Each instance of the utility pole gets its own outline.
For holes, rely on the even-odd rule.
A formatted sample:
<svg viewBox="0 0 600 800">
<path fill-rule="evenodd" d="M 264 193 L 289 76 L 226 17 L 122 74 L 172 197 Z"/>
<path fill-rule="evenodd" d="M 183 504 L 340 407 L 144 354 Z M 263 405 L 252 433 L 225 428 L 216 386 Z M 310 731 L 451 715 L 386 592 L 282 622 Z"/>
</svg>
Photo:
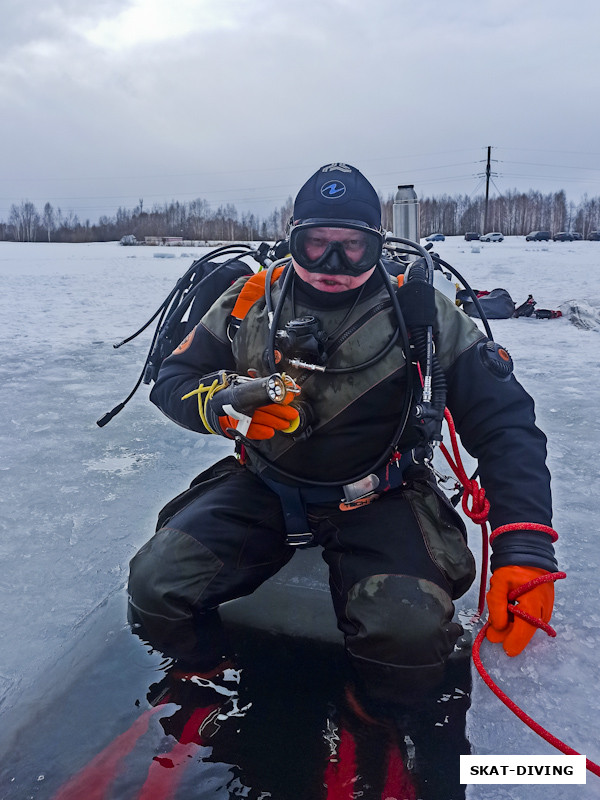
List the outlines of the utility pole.
<svg viewBox="0 0 600 800">
<path fill-rule="evenodd" d="M 489 185 L 491 173 L 491 146 L 488 146 L 487 151 L 486 179 L 486 183 L 485 206 L 484 215 L 483 234 L 487 233 L 488 208 L 489 194 Z"/>
<path fill-rule="evenodd" d="M 492 181 L 493 177 L 497 177 L 498 173 L 491 171 L 491 154 L 492 146 L 487 146 L 487 161 L 485 174 L 481 173 L 476 177 L 482 178 L 485 177 L 486 181 L 485 206 L 484 210 L 483 229 L 484 234 L 488 232 L 488 215 L 489 193 L 489 189 L 490 181 Z"/>
</svg>

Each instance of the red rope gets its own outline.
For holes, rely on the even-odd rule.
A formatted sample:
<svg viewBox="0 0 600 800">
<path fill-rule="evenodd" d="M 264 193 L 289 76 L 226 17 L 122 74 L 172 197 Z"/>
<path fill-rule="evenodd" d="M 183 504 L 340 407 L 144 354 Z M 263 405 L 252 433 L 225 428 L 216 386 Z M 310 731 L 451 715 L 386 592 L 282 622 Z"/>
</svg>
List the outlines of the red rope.
<svg viewBox="0 0 600 800">
<path fill-rule="evenodd" d="M 477 481 L 469 479 L 462 463 L 455 426 L 450 412 L 445 408 L 445 416 L 451 438 L 454 460 L 450 455 L 446 447 L 441 443 L 440 448 L 454 473 L 463 486 L 462 508 L 466 515 L 482 527 L 482 571 L 479 596 L 478 612 L 474 619 L 481 617 L 485 606 L 485 590 L 487 583 L 488 546 L 497 536 L 510 531 L 531 530 L 541 531 L 548 534 L 554 543 L 558 538 L 558 534 L 550 527 L 535 523 L 514 523 L 497 527 L 488 538 L 487 519 L 490 506 L 486 498 L 484 489 L 478 486 Z M 477 671 L 491 691 L 520 719 L 535 732 L 561 752 L 572 755 L 580 754 L 549 732 L 529 716 L 500 689 L 484 668 L 480 655 L 480 649 L 490 622 L 486 622 L 475 639 L 472 650 L 472 657 Z M 545 631 L 549 636 L 556 637 L 556 632 L 551 626 L 521 610 L 513 601 L 526 592 L 543 583 L 566 578 L 566 572 L 557 572 L 539 576 L 511 591 L 508 595 L 508 608 L 511 613 L 525 620 L 530 624 Z M 600 766 L 586 757 L 586 766 L 587 770 L 600 777 Z M 469 495 L 473 499 L 471 508 L 467 507 Z"/>
<path fill-rule="evenodd" d="M 530 717 L 500 689 L 483 666 L 480 655 L 480 648 L 489 626 L 487 621 L 478 634 L 473 645 L 472 654 L 473 661 L 480 676 L 493 693 L 520 719 L 532 730 L 562 753 L 572 755 L 580 755 L 577 751 L 567 745 Z M 514 599 L 540 583 L 566 578 L 566 574 L 562 571 L 541 576 L 523 585 L 509 594 L 509 599 Z M 545 630 L 552 636 L 556 636 L 556 632 L 549 626 L 536 619 L 526 615 L 530 623 Z M 586 757 L 586 766 L 587 770 L 600 777 L 600 766 Z M 509 609 L 514 611 L 515 607 L 509 604 Z"/>
<path fill-rule="evenodd" d="M 445 409 L 445 417 L 448 427 L 452 445 L 453 459 L 444 444 L 440 444 L 440 448 L 455 475 L 463 486 L 462 507 L 465 514 L 477 524 L 481 525 L 482 539 L 481 572 L 477 614 L 474 619 L 480 618 L 485 608 L 485 597 L 487 581 L 488 544 L 491 540 L 488 534 L 487 520 L 490 507 L 489 502 L 485 496 L 485 490 L 478 485 L 477 481 L 469 478 L 462 463 L 456 430 L 453 419 L 448 409 Z M 473 499 L 469 508 L 469 497 Z"/>
<path fill-rule="evenodd" d="M 490 537 L 490 545 L 494 541 L 497 536 L 503 533 L 511 531 L 530 530 L 534 530 L 546 533 L 550 536 L 553 542 L 557 541 L 559 535 L 551 527 L 535 523 L 522 522 L 520 523 L 513 523 L 502 526 L 500 526 L 493 531 Z"/>
</svg>

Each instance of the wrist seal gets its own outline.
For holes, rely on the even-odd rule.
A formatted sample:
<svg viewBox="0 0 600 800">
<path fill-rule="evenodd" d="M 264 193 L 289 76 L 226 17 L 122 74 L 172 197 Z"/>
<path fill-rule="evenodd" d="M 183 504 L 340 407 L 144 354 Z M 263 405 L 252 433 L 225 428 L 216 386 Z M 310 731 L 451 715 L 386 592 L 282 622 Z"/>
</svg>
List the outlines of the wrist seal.
<svg viewBox="0 0 600 800">
<path fill-rule="evenodd" d="M 490 564 L 492 572 L 503 566 L 522 566 L 537 567 L 553 573 L 559 571 L 551 536 L 545 532 L 534 530 L 516 530 L 502 533 L 492 539 L 493 552 Z"/>
</svg>

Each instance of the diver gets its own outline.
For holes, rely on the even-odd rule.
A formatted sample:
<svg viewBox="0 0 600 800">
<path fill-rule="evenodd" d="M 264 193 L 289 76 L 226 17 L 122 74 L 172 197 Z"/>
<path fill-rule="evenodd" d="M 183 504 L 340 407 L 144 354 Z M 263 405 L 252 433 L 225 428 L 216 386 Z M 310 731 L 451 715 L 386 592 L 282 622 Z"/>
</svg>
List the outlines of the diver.
<svg viewBox="0 0 600 800">
<path fill-rule="evenodd" d="M 463 631 L 454 618 L 454 601 L 469 589 L 476 572 L 461 518 L 436 483 L 430 464 L 430 442 L 438 439 L 444 405 L 451 411 L 464 447 L 478 462 L 480 478 L 491 506 L 489 518 L 496 535 L 493 542 L 489 637 L 514 657 L 529 643 L 536 627 L 506 611 L 508 592 L 537 576 L 557 571 L 545 437 L 536 425 L 533 400 L 515 378 L 509 362 L 499 360 L 499 349 L 454 303 L 423 280 L 393 279 L 384 268 L 380 197 L 365 176 L 353 166 L 335 162 L 318 169 L 296 194 L 289 232 L 289 257 L 254 275 L 241 277 L 215 302 L 196 327 L 162 365 L 150 398 L 169 419 L 194 432 L 232 438 L 237 453 L 209 467 L 161 511 L 155 534 L 130 561 L 129 618 L 138 633 L 185 670 L 206 671 L 229 663 L 235 649 L 220 622 L 219 604 L 253 592 L 292 559 L 297 547 L 319 547 L 329 568 L 330 589 L 339 628 L 358 681 L 369 696 L 412 703 L 432 692 L 444 677 L 446 663 Z M 553 608 L 553 583 L 538 585 L 520 598 L 521 609 L 548 622 Z"/>
</svg>

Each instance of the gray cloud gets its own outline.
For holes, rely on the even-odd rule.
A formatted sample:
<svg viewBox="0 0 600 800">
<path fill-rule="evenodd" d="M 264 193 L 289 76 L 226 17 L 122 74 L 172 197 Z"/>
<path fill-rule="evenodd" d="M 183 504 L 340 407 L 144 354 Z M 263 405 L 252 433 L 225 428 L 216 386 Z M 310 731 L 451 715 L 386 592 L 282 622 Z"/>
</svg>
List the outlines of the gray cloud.
<svg viewBox="0 0 600 800">
<path fill-rule="evenodd" d="M 0 180 L 0 219 L 6 218 L 10 203 L 26 198 L 41 204 L 47 200 L 92 219 L 145 197 L 145 204 L 203 196 L 213 204 L 232 202 L 264 213 L 283 202 L 319 164 L 342 159 L 361 167 L 385 195 L 399 182 L 414 182 L 421 194 L 472 192 L 477 185 L 487 144 L 495 146 L 499 187 L 600 194 L 600 149 L 596 144 L 598 83 L 596 34 L 600 13 L 592 1 L 582 0 L 570 15 L 557 0 L 534 0 L 524 6 L 512 0 L 440 4 L 427 0 L 416 4 L 401 0 L 308 0 L 300 5 L 271 0 L 130 0 L 105 0 L 83 10 L 79 1 L 19 3 L 9 0 L 0 41 L 0 102 L 8 112 L 0 133 L 0 152 L 8 155 Z"/>
<path fill-rule="evenodd" d="M 19 0 L 4 0 L 2 10 L 2 25 L 0 29 L 0 44 L 2 45 L 3 61 L 8 52 L 16 50 L 30 43 L 50 39 L 61 41 L 67 34 L 72 25 L 78 21 L 92 22 L 116 14 L 128 6 L 132 0 L 96 0 L 91 4 L 83 4 L 77 0 L 34 0 L 24 3 Z"/>
</svg>

